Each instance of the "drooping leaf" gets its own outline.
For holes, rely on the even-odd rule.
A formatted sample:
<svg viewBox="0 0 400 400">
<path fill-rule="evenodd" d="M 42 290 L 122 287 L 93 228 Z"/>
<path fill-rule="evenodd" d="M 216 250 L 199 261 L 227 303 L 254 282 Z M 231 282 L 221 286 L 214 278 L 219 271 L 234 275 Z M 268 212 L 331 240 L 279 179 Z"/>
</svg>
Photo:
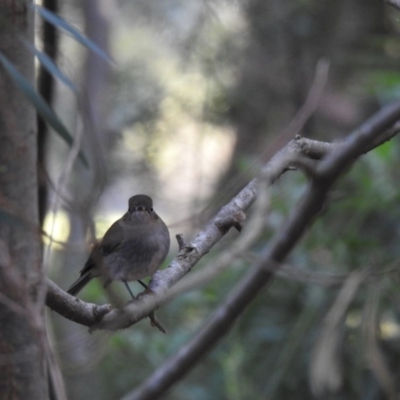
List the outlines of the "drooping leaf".
<svg viewBox="0 0 400 400">
<path fill-rule="evenodd" d="M 112 58 L 94 42 L 88 38 L 82 33 L 77 29 L 71 25 L 65 20 L 47 9 L 33 3 L 33 6 L 41 16 L 43 18 L 57 28 L 65 31 L 71 35 L 80 43 L 87 48 L 92 51 L 107 62 L 114 62 Z"/>
<path fill-rule="evenodd" d="M 44 53 L 28 42 L 23 40 L 24 45 L 28 47 L 31 52 L 36 56 L 41 64 L 46 68 L 48 72 L 61 81 L 67 86 L 74 92 L 76 92 L 77 88 L 69 78 L 65 76 L 62 72 L 49 56 Z"/>
<path fill-rule="evenodd" d="M 6 71 L 20 90 L 24 93 L 27 98 L 33 105 L 41 116 L 71 147 L 74 140 L 72 136 L 56 114 L 36 91 L 33 87 L 4 55 L 0 53 L 0 62 Z M 83 163 L 88 166 L 87 160 L 84 154 L 80 150 L 79 156 Z"/>
</svg>

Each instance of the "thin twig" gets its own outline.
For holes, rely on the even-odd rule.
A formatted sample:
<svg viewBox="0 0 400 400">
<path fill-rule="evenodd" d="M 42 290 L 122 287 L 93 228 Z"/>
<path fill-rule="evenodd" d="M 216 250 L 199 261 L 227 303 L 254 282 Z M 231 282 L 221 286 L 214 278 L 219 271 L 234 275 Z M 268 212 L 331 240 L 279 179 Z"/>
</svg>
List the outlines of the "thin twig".
<svg viewBox="0 0 400 400">
<path fill-rule="evenodd" d="M 217 228 L 216 221 L 221 221 L 225 219 L 232 220 L 231 216 L 250 207 L 256 196 L 258 188 L 256 179 L 251 182 L 219 212 L 215 218 L 202 230 L 194 240 L 188 243 L 183 247 L 165 270 L 156 272 L 149 286 L 153 292 L 157 294 L 158 298 L 146 298 L 141 305 L 128 305 L 122 310 L 113 310 L 108 314 L 103 326 L 97 326 L 98 329 L 121 329 L 122 325 L 128 326 L 147 316 L 149 312 L 163 302 L 200 284 L 204 284 L 208 279 L 212 279 L 214 275 L 202 271 L 189 281 L 182 282 L 174 286 L 173 291 L 167 290 L 177 282 L 210 250 L 212 246 L 220 240 L 224 233 Z M 263 170 L 263 174 L 269 174 L 272 184 L 283 173 L 287 171 L 287 163 L 301 155 L 315 159 L 321 159 L 327 156 L 331 151 L 339 151 L 346 143 L 327 143 L 304 138 L 298 136 L 290 142 L 269 162 Z M 74 297 L 68 295 L 53 282 L 48 279 L 48 290 L 46 303 L 50 308 L 67 318 L 79 323 L 90 327 L 99 322 L 100 319 L 97 314 L 93 314 L 93 307 L 99 307 L 101 316 L 104 310 L 111 310 L 105 306 L 98 306 L 80 301 L 78 308 Z M 399 132 L 400 124 L 396 124 L 373 141 L 374 145 L 377 146 L 390 139 Z M 373 149 L 372 145 L 368 144 L 364 149 L 358 151 L 357 156 Z M 119 325 L 114 323 L 123 315 L 130 315 L 126 321 L 122 321 Z M 212 270 L 216 266 L 213 262 L 207 269 Z M 291 158 L 286 158 L 286 164 L 281 161 L 285 158 L 285 154 Z"/>
<path fill-rule="evenodd" d="M 368 292 L 367 302 L 365 303 L 363 321 L 364 319 L 363 329 L 364 341 L 363 345 L 366 366 L 372 371 L 378 383 L 385 393 L 388 400 L 398 400 L 396 379 L 391 370 L 386 359 L 385 354 L 379 343 L 377 337 L 377 333 L 379 330 L 379 317 L 378 313 L 379 305 L 379 299 L 382 289 L 382 285 L 370 285 Z"/>
<path fill-rule="evenodd" d="M 340 389 L 343 379 L 343 372 L 338 358 L 341 338 L 341 326 L 343 323 L 346 312 L 357 292 L 358 288 L 364 280 L 366 276 L 365 271 L 354 271 L 346 280 L 336 298 L 336 300 L 325 317 L 323 324 L 322 331 L 314 347 L 310 371 L 310 382 L 312 391 L 317 398 L 322 396 L 327 392 L 335 392 Z"/>
</svg>

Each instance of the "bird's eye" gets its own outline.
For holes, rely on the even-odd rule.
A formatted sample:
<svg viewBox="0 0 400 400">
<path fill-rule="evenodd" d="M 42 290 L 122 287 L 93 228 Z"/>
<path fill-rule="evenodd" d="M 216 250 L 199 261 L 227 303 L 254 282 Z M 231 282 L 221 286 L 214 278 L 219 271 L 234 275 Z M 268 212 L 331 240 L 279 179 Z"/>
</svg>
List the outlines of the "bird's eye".
<svg viewBox="0 0 400 400">
<path fill-rule="evenodd" d="M 153 208 L 150 208 L 149 211 L 152 212 L 153 212 Z"/>
</svg>

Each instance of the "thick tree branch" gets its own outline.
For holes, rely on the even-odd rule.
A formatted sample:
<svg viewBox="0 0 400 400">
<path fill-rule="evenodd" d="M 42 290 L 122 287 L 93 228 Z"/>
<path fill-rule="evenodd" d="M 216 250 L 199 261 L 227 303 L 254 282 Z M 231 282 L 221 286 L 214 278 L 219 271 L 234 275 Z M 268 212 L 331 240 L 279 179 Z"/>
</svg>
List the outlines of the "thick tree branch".
<svg viewBox="0 0 400 400">
<path fill-rule="evenodd" d="M 186 245 L 182 237 L 177 236 L 180 252 L 178 256 L 180 262 L 186 258 L 187 262 L 183 265 L 177 262 L 174 269 L 172 264 L 167 273 L 155 275 L 151 283 L 151 288 L 158 293 L 163 292 L 189 271 L 193 266 L 232 226 L 241 231 L 242 223 L 245 218 L 244 210 L 248 208 L 255 197 L 256 180 L 254 180 L 231 203 L 237 209 L 232 211 L 232 207 L 228 205 L 230 215 L 224 215 L 223 209 L 201 234 L 190 244 Z M 305 103 L 299 111 L 292 122 L 283 134 L 279 135 L 281 141 L 286 141 L 290 136 L 300 132 L 305 123 L 315 110 L 327 79 L 329 67 L 328 62 L 324 60 L 320 60 L 317 65 L 315 78 Z M 282 150 L 271 161 L 261 175 L 271 178 L 269 184 L 282 173 L 289 169 L 288 160 L 284 160 L 284 155 L 296 159 L 300 151 L 300 141 L 298 136 L 296 144 L 292 143 Z M 246 245 L 249 246 L 258 233 L 253 229 L 253 233 L 241 235 L 236 252 L 247 250 Z M 128 326 L 144 316 L 143 305 L 141 310 L 134 310 L 137 317 L 121 326 Z M 220 263 L 219 271 L 232 258 L 232 254 L 223 254 L 220 258 Z M 259 207 L 255 208 L 261 212 L 269 201 L 263 201 L 259 195 Z M 196 240 L 205 245 L 205 249 L 199 253 L 196 246 Z M 216 232 L 219 234 L 210 241 L 201 240 Z M 68 295 L 61 300 L 66 304 L 72 300 Z M 57 302 L 53 300 L 51 304 L 52 309 L 57 309 Z M 112 321 L 116 313 L 114 312 L 106 317 Z M 191 257 L 191 252 L 197 252 L 198 257 Z M 241 199 L 243 196 L 248 197 L 251 201 Z M 49 291 L 53 290 L 55 286 L 49 285 Z M 260 224 L 253 224 L 261 230 Z M 157 303 L 149 301 L 154 307 Z M 286 167 L 278 167 L 283 163 Z M 93 305 L 88 305 L 90 311 Z M 238 208 L 234 205 L 238 201 Z M 121 309 L 117 314 L 121 314 Z M 274 173 L 277 175 L 274 179 Z M 85 319 L 88 323 L 90 320 Z M 274 172 L 274 169 L 279 173 Z"/>
<path fill-rule="evenodd" d="M 354 159 L 361 154 L 368 145 L 400 119 L 400 101 L 386 107 L 369 119 L 357 130 L 351 134 L 341 149 L 330 154 L 322 161 L 302 200 L 297 208 L 291 214 L 279 233 L 262 253 L 259 261 L 217 309 L 203 329 L 189 342 L 179 350 L 177 354 L 168 360 L 148 379 L 136 390 L 123 398 L 131 400 L 156 399 L 192 368 L 205 353 L 211 349 L 222 336 L 228 332 L 233 323 L 248 305 L 256 296 L 260 289 L 269 283 L 273 276 L 273 271 L 284 260 L 305 231 L 312 223 L 323 205 L 329 190 L 337 179 L 351 164 Z"/>
<path fill-rule="evenodd" d="M 55 311 L 64 317 L 82 325 L 90 326 L 98 322 L 106 313 L 110 312 L 110 305 L 101 305 L 101 306 L 85 302 L 77 298 L 70 295 L 57 286 L 54 282 L 47 278 L 46 280 L 48 291 L 47 289 L 46 304 L 50 309 Z"/>
<path fill-rule="evenodd" d="M 258 180 L 254 179 L 234 198 L 225 206 L 216 215 L 192 241 L 184 245 L 166 269 L 157 272 L 153 277 L 149 285 L 150 289 L 160 297 L 169 288 L 177 282 L 190 271 L 195 264 L 226 234 L 230 227 L 241 222 L 244 217 L 242 213 L 247 210 L 256 198 L 258 184 Z M 122 309 L 111 311 L 99 324 L 99 319 L 93 317 L 93 305 L 76 299 L 60 289 L 53 282 L 48 281 L 48 292 L 46 303 L 51 309 L 78 323 L 98 329 L 121 329 L 129 326 L 147 316 L 157 305 L 160 300 L 152 296 L 144 296 L 140 302 L 131 303 Z M 306 146 L 308 140 L 298 136 L 275 155 L 263 170 L 263 174 L 268 177 L 269 184 L 273 183 L 287 168 L 291 161 L 298 157 L 304 146 L 308 149 L 313 146 L 313 142 Z M 83 315 L 76 315 L 82 311 Z M 174 294 L 170 293 L 169 298 Z M 164 297 L 163 301 L 168 300 Z"/>
<path fill-rule="evenodd" d="M 122 309 L 114 310 L 108 313 L 111 309 L 108 305 L 99 306 L 81 301 L 69 295 L 48 279 L 48 291 L 46 303 L 52 310 L 75 322 L 97 329 L 121 329 L 129 326 L 144 318 L 162 302 L 167 301 L 177 295 L 211 279 L 226 265 L 230 263 L 230 258 L 221 257 L 220 263 L 214 263 L 207 268 L 192 275 L 176 285 L 192 268 L 224 235 L 229 229 L 243 219 L 243 213 L 247 210 L 256 198 L 259 183 L 258 179 L 254 179 L 230 202 L 222 208 L 213 220 L 189 243 L 184 243 L 178 254 L 166 269 L 159 271 L 153 276 L 150 287 L 157 296 L 145 296 L 140 302 L 130 303 Z M 291 164 L 301 156 L 318 160 L 323 158 L 330 152 L 341 149 L 346 143 L 335 144 L 312 140 L 296 136 L 266 164 L 261 174 L 266 181 L 266 185 L 270 185 L 283 173 L 287 171 Z M 372 142 L 357 150 L 354 157 L 358 156 L 368 151 L 394 136 L 400 130 L 400 124 L 396 124 L 381 135 Z M 238 252 L 244 252 L 246 248 L 234 246 Z M 237 253 L 231 252 L 230 257 L 235 257 Z M 172 285 L 176 286 L 167 291 Z"/>
</svg>

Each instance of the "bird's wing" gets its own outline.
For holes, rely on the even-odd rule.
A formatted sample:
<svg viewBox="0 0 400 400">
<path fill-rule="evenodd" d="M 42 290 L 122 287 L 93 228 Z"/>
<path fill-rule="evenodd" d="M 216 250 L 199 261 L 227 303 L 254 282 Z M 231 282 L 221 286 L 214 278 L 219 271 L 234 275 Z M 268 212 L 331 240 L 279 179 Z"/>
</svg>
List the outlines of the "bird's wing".
<svg viewBox="0 0 400 400">
<path fill-rule="evenodd" d="M 100 249 L 100 244 L 98 243 L 96 243 L 93 247 L 88 259 L 87 260 L 83 268 L 80 272 L 80 274 L 81 276 L 88 272 L 89 271 L 94 268 L 95 264 L 95 259 L 96 259 Z"/>
<path fill-rule="evenodd" d="M 88 259 L 85 264 L 83 268 L 80 272 L 81 276 L 96 267 L 96 259 L 97 261 L 101 260 L 101 257 L 109 254 L 117 250 L 120 246 L 123 239 L 123 230 L 117 220 L 107 231 L 104 236 L 101 242 L 96 243 L 93 248 Z"/>
<path fill-rule="evenodd" d="M 118 220 L 108 229 L 103 238 L 100 245 L 102 254 L 104 256 L 116 251 L 121 245 L 124 239 L 124 232 L 121 226 L 120 220 Z"/>
</svg>

